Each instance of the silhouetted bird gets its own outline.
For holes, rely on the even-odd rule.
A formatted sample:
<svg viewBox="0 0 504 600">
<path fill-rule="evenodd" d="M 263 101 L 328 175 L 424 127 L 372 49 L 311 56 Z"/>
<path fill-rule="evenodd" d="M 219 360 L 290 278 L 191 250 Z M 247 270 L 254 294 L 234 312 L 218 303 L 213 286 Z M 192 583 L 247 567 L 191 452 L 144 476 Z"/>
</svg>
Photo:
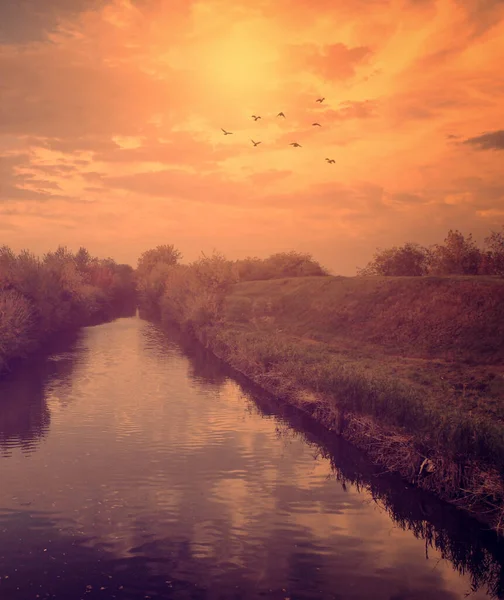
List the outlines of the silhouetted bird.
<svg viewBox="0 0 504 600">
<path fill-rule="evenodd" d="M 321 103 L 325 100 L 325 96 L 324 98 L 320 98 L 315 101 Z"/>
<path fill-rule="evenodd" d="M 263 142 L 260 142 L 262 141 L 256 142 L 253 140 L 251 140 L 255 147 L 256 146 L 258 145 Z"/>
<path fill-rule="evenodd" d="M 256 121 L 259 119 L 261 119 L 261 116 L 252 115 L 252 118 Z"/>
<path fill-rule="evenodd" d="M 283 112 L 279 112 L 281 113 L 278 113 L 277 117 L 281 117 L 280 116 L 285 118 L 285 114 Z"/>
<path fill-rule="evenodd" d="M 223 131 L 224 135 L 229 135 L 233 133 L 231 132 L 229 132 L 225 130 L 222 128 L 220 129 Z"/>
<path fill-rule="evenodd" d="M 318 127 L 322 126 L 318 123 L 313 123 L 312 126 L 320 126 Z"/>
<path fill-rule="evenodd" d="M 336 160 L 327 158 L 325 159 L 329 164 L 331 163 L 335 163 L 335 161 Z"/>
<path fill-rule="evenodd" d="M 290 143 L 291 146 L 296 147 L 302 147 L 296 142 L 292 143 Z"/>
</svg>

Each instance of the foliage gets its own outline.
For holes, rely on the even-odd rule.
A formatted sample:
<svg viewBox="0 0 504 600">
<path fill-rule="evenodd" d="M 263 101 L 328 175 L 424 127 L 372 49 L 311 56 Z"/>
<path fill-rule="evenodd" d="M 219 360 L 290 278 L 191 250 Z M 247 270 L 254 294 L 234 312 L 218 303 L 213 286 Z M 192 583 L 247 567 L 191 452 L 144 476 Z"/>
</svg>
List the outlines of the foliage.
<svg viewBox="0 0 504 600">
<path fill-rule="evenodd" d="M 136 272 L 137 286 L 140 297 L 144 304 L 156 305 L 165 292 L 165 286 L 171 267 L 176 266 L 183 255 L 171 244 L 164 245 L 158 245 L 156 248 L 145 251 L 139 258 Z"/>
<path fill-rule="evenodd" d="M 460 275 L 483 275 L 504 277 L 504 229 L 500 232 L 492 232 L 484 241 L 484 247 L 480 250 L 470 233 L 466 236 L 457 230 L 449 230 L 443 244 L 436 244 L 428 248 L 412 243 L 407 243 L 403 246 L 384 249 L 377 249 L 371 261 L 363 268 L 358 270 L 358 274 L 364 276 L 370 275 L 391 276 L 416 276 L 435 275 L 439 276 Z"/>
<path fill-rule="evenodd" d="M 264 280 L 289 277 L 324 276 L 328 275 L 328 271 L 321 266 L 310 254 L 292 251 L 273 254 L 268 259 L 250 258 L 235 261 L 238 271 L 240 281 L 256 280 Z"/>
<path fill-rule="evenodd" d="M 427 275 L 428 269 L 429 253 L 427 249 L 417 244 L 411 243 L 407 243 L 401 247 L 394 247 L 384 250 L 378 249 L 374 256 L 373 260 L 364 268 L 358 271 L 360 275 L 401 276 L 418 276 Z"/>
<path fill-rule="evenodd" d="M 74 254 L 65 247 L 59 247 L 53 252 L 49 252 L 40 258 L 25 250 L 16 255 L 10 248 L 3 246 L 0 251 L 0 372 L 10 359 L 26 354 L 48 335 L 63 328 L 86 323 L 98 318 L 106 318 L 135 298 L 134 269 L 128 265 L 117 264 L 111 259 L 100 259 L 92 257 L 84 247 Z"/>
<path fill-rule="evenodd" d="M 188 265 L 175 265 L 171 267 L 165 284 L 165 291 L 161 301 L 161 308 L 164 315 L 186 326 L 214 322 L 220 314 L 224 298 L 229 289 L 230 285 L 238 280 L 235 266 L 220 253 L 214 252 L 209 258 L 203 254 L 200 258 Z"/>
<path fill-rule="evenodd" d="M 435 275 L 478 275 L 481 260 L 481 253 L 473 239 L 471 233 L 466 237 L 457 230 L 450 230 L 445 240 L 444 245 L 434 245 L 431 252 L 429 272 Z"/>
<path fill-rule="evenodd" d="M 492 231 L 490 235 L 485 240 L 487 251 L 485 254 L 486 263 L 488 274 L 495 274 L 504 277 L 504 225 L 501 232 L 496 232 Z"/>
<path fill-rule="evenodd" d="M 291 277 L 301 277 L 306 275 L 323 276 L 329 274 L 308 254 L 299 253 L 294 251 L 274 254 L 266 259 L 249 258 L 232 262 L 220 253 L 215 251 L 209 257 L 202 253 L 201 257 L 189 264 L 179 264 L 181 253 L 171 245 L 164 245 L 143 253 L 136 272 L 137 284 L 142 305 L 147 308 L 160 308 L 163 315 L 189 327 L 195 324 L 209 323 L 218 320 L 222 308 L 222 304 L 231 284 L 244 280 L 273 279 Z"/>
</svg>

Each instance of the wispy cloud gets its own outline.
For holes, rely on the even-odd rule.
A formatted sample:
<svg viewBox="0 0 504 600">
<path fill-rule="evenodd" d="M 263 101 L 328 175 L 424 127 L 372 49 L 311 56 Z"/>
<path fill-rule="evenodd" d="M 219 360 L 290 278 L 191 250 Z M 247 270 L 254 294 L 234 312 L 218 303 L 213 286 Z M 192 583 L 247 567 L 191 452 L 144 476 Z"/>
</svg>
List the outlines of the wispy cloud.
<svg viewBox="0 0 504 600">
<path fill-rule="evenodd" d="M 504 150 L 504 130 L 499 130 L 490 132 L 466 139 L 463 143 L 473 146 L 480 150 Z"/>
<path fill-rule="evenodd" d="M 58 241 L 74 242 L 69 229 L 79 222 L 79 243 L 89 241 L 109 254 L 116 239 L 122 260 L 136 261 L 135 252 L 169 236 L 188 257 L 196 256 L 206 243 L 231 253 L 241 251 L 253 239 L 257 254 L 292 247 L 314 248 L 323 262 L 350 274 L 356 266 L 344 249 L 370 257 L 376 245 L 401 243 L 412 236 L 420 243 L 430 243 L 453 227 L 482 234 L 502 221 L 504 197 L 502 109 L 504 90 L 501 73 L 504 56 L 504 4 L 495 0 L 406 0 L 306 1 L 288 0 L 228 3 L 221 0 L 187 1 L 176 6 L 164 0 L 48 0 L 33 10 L 29 2 L 0 2 L 0 206 L 12 212 L 3 213 L 2 240 L 17 245 L 21 230 L 23 243 L 36 251 Z M 125 237 L 136 241 L 123 249 Z M 221 126 L 234 133 L 224 137 Z M 263 142 L 254 148 L 250 139 Z M 287 119 L 275 117 L 282 110 Z M 303 148 L 290 147 L 297 140 Z"/>
</svg>

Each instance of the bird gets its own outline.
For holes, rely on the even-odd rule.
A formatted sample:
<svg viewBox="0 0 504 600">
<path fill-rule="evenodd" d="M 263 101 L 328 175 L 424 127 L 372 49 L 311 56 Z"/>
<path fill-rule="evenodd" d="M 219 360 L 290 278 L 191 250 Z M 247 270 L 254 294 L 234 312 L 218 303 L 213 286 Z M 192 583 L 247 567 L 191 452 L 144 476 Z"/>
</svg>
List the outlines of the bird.
<svg viewBox="0 0 504 600">
<path fill-rule="evenodd" d="M 316 122 L 311 125 L 313 126 L 320 126 L 318 127 L 322 126 L 318 123 Z"/>
<path fill-rule="evenodd" d="M 298 142 L 296 142 L 290 143 L 291 146 L 296 147 L 301 147 L 300 144 L 296 143 Z"/>
<path fill-rule="evenodd" d="M 319 98 L 315 101 L 321 103 L 325 100 L 325 97 L 321 98 Z"/>
<path fill-rule="evenodd" d="M 279 112 L 281 113 L 278 113 L 277 117 L 281 117 L 280 116 L 285 118 L 285 114 L 283 112 Z"/>
<path fill-rule="evenodd" d="M 233 133 L 231 132 L 229 132 L 225 130 L 222 128 L 220 129 L 223 131 L 224 135 L 229 135 Z"/>
<path fill-rule="evenodd" d="M 333 159 L 326 158 L 325 160 L 329 163 L 327 164 L 334 163 L 335 163 L 335 160 Z"/>
<path fill-rule="evenodd" d="M 254 145 L 255 146 L 259 145 L 261 142 L 262 141 L 256 142 L 255 141 L 251 139 L 251 140 Z"/>
<path fill-rule="evenodd" d="M 259 119 L 261 119 L 261 116 L 252 115 L 252 118 L 256 121 Z"/>
</svg>

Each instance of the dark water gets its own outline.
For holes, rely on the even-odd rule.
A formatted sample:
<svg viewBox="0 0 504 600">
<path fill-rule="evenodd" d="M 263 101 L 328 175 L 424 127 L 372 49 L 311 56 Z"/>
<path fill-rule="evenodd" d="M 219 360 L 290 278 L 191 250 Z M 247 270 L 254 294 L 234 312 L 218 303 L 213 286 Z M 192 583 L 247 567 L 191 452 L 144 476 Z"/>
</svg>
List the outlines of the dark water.
<svg viewBox="0 0 504 600">
<path fill-rule="evenodd" d="M 0 600 L 145 598 L 208 599 L 262 598 L 280 600 L 305 598 L 403 600 L 503 597 L 502 543 L 463 515 L 392 478 L 379 475 L 353 448 L 326 434 L 290 408 L 280 408 L 267 396 L 236 380 L 225 367 L 202 350 L 185 346 L 174 333 L 164 335 L 156 326 L 138 318 L 126 318 L 86 329 L 53 347 L 48 358 L 40 357 L 15 370 L 0 386 Z"/>
</svg>

